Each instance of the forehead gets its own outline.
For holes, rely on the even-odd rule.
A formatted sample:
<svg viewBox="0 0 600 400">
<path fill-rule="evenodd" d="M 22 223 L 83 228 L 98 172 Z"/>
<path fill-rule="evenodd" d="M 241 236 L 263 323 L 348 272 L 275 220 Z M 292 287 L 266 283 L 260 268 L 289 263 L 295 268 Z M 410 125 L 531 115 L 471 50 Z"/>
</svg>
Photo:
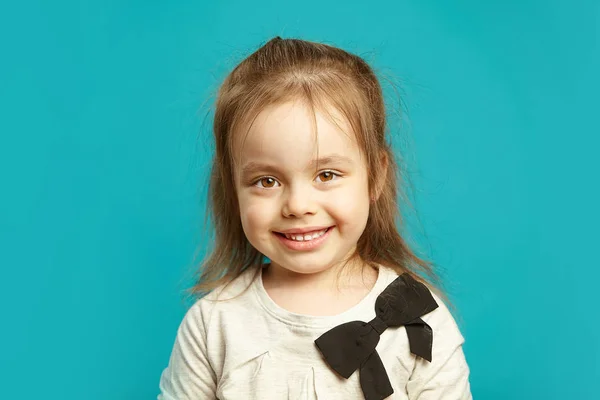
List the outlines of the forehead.
<svg viewBox="0 0 600 400">
<path fill-rule="evenodd" d="M 346 119 L 335 109 L 331 107 L 324 110 L 314 109 L 314 116 L 311 108 L 301 101 L 291 101 L 285 103 L 274 105 L 264 109 L 259 113 L 247 133 L 242 131 L 236 134 L 233 141 L 233 151 L 235 163 L 238 167 L 242 167 L 246 164 L 259 162 L 283 166 L 290 169 L 303 169 L 310 165 L 317 158 L 327 157 L 335 154 L 357 164 L 361 163 L 361 153 L 355 135 Z"/>
</svg>

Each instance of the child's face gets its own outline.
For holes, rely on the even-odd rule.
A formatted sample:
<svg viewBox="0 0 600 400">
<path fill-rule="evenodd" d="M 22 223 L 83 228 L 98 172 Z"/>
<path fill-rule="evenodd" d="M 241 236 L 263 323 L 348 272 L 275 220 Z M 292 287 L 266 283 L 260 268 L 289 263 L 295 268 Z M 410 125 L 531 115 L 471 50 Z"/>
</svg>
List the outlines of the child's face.
<svg viewBox="0 0 600 400">
<path fill-rule="evenodd" d="M 313 122 L 309 109 L 300 102 L 290 102 L 268 108 L 259 113 L 243 145 L 243 132 L 236 137 L 233 150 L 236 157 L 235 177 L 242 225 L 249 242 L 275 265 L 297 273 L 314 273 L 323 271 L 338 264 L 354 251 L 356 244 L 366 225 L 369 211 L 369 194 L 365 160 L 346 121 L 334 113 L 343 132 L 324 115 L 316 113 L 318 138 L 313 131 Z M 300 242 L 299 237 L 287 238 L 281 232 L 306 229 L 317 232 L 304 233 Z M 314 161 L 317 157 L 317 147 L 320 161 L 317 171 Z M 322 237 L 311 237 L 322 234 L 324 228 L 330 228 Z"/>
</svg>

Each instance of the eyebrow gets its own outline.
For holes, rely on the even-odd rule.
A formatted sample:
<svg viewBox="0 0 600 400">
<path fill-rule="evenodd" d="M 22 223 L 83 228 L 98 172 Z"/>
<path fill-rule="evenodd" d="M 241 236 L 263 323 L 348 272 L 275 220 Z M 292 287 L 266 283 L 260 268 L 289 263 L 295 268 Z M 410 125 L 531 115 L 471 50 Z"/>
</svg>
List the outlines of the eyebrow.
<svg viewBox="0 0 600 400">
<path fill-rule="evenodd" d="M 314 168 L 318 165 L 339 165 L 346 164 L 353 165 L 352 159 L 346 156 L 341 155 L 337 154 L 333 154 L 328 156 L 317 159 L 311 161 L 308 168 Z M 248 162 L 242 169 L 242 175 L 245 176 L 262 171 L 269 171 L 276 170 L 276 168 L 269 164 L 253 162 Z"/>
</svg>

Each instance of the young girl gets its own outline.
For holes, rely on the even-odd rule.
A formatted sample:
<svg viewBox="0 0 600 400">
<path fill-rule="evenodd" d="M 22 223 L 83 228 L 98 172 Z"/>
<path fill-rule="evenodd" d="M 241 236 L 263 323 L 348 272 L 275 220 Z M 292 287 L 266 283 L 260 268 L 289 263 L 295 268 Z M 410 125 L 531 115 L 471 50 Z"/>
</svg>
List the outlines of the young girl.
<svg viewBox="0 0 600 400">
<path fill-rule="evenodd" d="M 397 164 L 385 137 L 385 113 L 381 87 L 371 68 L 360 57 L 324 44 L 276 37 L 241 62 L 226 78 L 218 93 L 214 123 L 216 151 L 209 188 L 216 246 L 201 268 L 201 277 L 192 292 L 204 295 L 188 311 L 179 327 L 168 366 L 161 375 L 159 400 L 242 399 L 344 400 L 353 399 L 471 399 L 467 365 L 462 348 L 464 340 L 447 308 L 421 276 L 434 276 L 429 264 L 417 257 L 400 235 L 396 222 L 400 220 L 397 201 Z"/>
</svg>

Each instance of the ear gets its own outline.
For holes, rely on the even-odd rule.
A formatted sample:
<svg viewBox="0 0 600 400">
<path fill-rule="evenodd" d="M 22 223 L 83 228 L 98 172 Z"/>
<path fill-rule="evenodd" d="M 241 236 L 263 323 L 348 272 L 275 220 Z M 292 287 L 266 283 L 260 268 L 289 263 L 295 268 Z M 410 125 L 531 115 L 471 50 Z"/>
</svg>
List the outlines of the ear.
<svg viewBox="0 0 600 400">
<path fill-rule="evenodd" d="M 387 175 L 389 164 L 388 156 L 386 151 L 382 151 L 379 160 L 376 170 L 377 170 L 376 177 L 371 193 L 371 201 L 372 203 L 376 202 L 379 198 L 381 194 L 386 183 Z"/>
</svg>

